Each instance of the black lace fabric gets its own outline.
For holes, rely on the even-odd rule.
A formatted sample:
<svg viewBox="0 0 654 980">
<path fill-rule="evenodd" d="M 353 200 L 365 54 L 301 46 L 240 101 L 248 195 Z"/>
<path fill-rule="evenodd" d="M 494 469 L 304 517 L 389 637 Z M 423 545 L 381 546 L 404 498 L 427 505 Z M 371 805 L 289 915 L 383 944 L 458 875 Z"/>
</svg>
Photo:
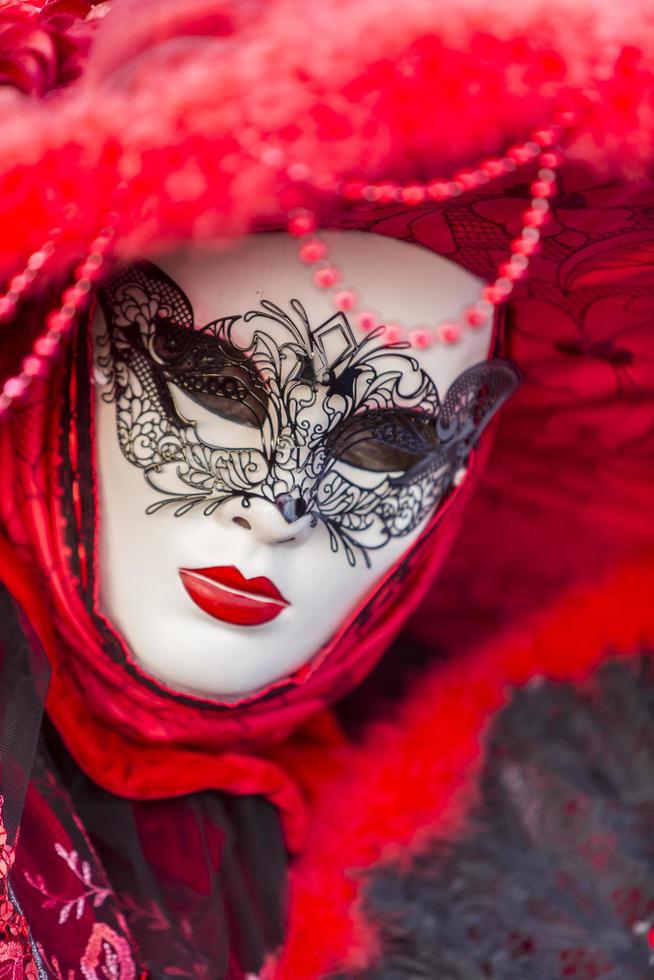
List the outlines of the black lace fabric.
<svg viewBox="0 0 654 980">
<path fill-rule="evenodd" d="M 402 980 L 422 978 L 433 980 L 643 980 L 654 976 L 653 940 L 654 906 L 654 664 L 645 654 L 638 661 L 612 661 L 599 672 L 593 683 L 580 687 L 538 680 L 514 693 L 509 706 L 495 717 L 489 733 L 478 802 L 463 833 L 455 841 L 434 841 L 406 866 L 384 864 L 371 873 L 364 890 L 364 911 L 381 938 L 381 958 L 362 972 L 339 975 L 342 980 Z"/>
</svg>

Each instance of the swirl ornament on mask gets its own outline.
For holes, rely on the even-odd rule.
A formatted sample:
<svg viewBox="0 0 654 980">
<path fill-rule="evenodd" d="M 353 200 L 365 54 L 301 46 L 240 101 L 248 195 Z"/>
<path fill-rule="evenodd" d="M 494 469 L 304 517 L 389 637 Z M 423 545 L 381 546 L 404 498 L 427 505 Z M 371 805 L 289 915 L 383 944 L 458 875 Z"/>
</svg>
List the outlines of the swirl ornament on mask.
<svg viewBox="0 0 654 980">
<path fill-rule="evenodd" d="M 276 506 L 290 525 L 302 518 L 325 524 L 333 551 L 342 550 L 352 566 L 360 556 L 369 566 L 369 553 L 414 530 L 441 503 L 455 485 L 486 423 L 520 383 L 516 368 L 498 359 L 468 369 L 455 381 L 442 402 L 434 384 L 404 344 L 384 345 L 377 331 L 357 342 L 344 312 L 313 328 L 301 303 L 293 298 L 285 309 L 267 300 L 244 314 L 227 315 L 197 327 L 190 302 L 182 290 L 156 266 L 145 262 L 117 269 L 99 294 L 107 328 L 97 342 L 96 365 L 108 386 L 103 398 L 115 401 L 118 440 L 125 459 L 142 470 L 147 483 L 160 498 L 147 507 L 149 515 L 171 505 L 177 517 L 199 507 L 209 516 L 228 499 L 239 498 L 245 508 L 258 496 Z M 237 445 L 216 445 L 206 437 L 227 432 Z M 197 408 L 191 419 L 185 403 Z"/>
</svg>

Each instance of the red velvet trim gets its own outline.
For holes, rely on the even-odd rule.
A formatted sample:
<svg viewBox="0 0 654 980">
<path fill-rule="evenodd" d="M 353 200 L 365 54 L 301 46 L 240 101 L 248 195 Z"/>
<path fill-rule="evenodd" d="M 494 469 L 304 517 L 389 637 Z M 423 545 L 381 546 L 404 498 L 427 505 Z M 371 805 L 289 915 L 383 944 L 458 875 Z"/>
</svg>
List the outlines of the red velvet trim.
<svg viewBox="0 0 654 980">
<path fill-rule="evenodd" d="M 310 839 L 305 853 L 293 868 L 291 909 L 286 949 L 274 975 L 276 980 L 315 980 L 346 961 L 360 966 L 374 956 L 374 940 L 357 917 L 356 906 L 361 881 L 355 870 L 371 866 L 398 847 L 417 847 L 427 834 L 451 832 L 460 822 L 474 792 L 474 781 L 482 756 L 482 736 L 491 716 L 506 703 L 511 686 L 523 685 L 536 675 L 572 683 L 587 677 L 608 655 L 629 654 L 654 641 L 654 606 L 651 601 L 651 584 L 654 579 L 654 556 L 626 566 L 594 589 L 571 591 L 534 624 L 531 636 L 526 630 L 506 635 L 501 642 L 435 668 L 420 681 L 392 724 L 374 724 L 361 747 L 284 757 L 286 766 L 296 766 L 311 789 Z"/>
</svg>

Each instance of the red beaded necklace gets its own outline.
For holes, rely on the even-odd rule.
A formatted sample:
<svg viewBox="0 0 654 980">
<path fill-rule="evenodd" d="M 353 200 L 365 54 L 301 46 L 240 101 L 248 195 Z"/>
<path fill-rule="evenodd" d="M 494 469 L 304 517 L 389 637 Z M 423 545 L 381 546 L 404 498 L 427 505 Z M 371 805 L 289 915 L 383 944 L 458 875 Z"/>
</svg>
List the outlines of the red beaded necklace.
<svg viewBox="0 0 654 980">
<path fill-rule="evenodd" d="M 357 290 L 343 284 L 341 272 L 330 260 L 327 246 L 317 233 L 317 218 L 309 208 L 295 208 L 289 212 L 287 227 L 290 234 L 299 238 L 299 259 L 313 268 L 313 281 L 317 288 L 331 291 L 335 309 L 353 314 L 359 327 L 366 331 L 378 330 L 388 344 L 406 340 L 414 347 L 425 348 L 437 343 L 450 344 L 458 342 L 465 328 L 479 328 L 489 322 L 496 306 L 508 298 L 517 280 L 524 276 L 540 238 L 540 228 L 549 217 L 549 197 L 555 193 L 557 171 L 562 161 L 562 154 L 558 145 L 563 129 L 573 125 L 572 113 L 563 113 L 558 124 L 537 131 L 528 142 L 511 147 L 504 156 L 485 160 L 478 168 L 459 173 L 452 179 L 402 185 L 389 181 L 372 184 L 354 180 L 313 179 L 304 164 L 293 164 L 286 169 L 286 177 L 335 194 L 349 202 L 366 201 L 383 203 L 400 202 L 414 207 L 428 201 L 444 201 L 503 176 L 521 166 L 537 162 L 539 169 L 531 187 L 532 198 L 522 217 L 523 227 L 511 245 L 511 256 L 499 266 L 496 279 L 482 288 L 479 298 L 457 318 L 433 325 L 405 328 L 396 322 L 387 323 L 374 311 L 360 307 Z M 76 269 L 74 282 L 63 294 L 60 304 L 46 319 L 46 329 L 23 360 L 17 373 L 4 382 L 0 395 L 0 419 L 6 415 L 12 404 L 24 396 L 35 378 L 46 375 L 75 325 L 78 316 L 88 303 L 94 283 L 100 275 L 115 235 L 117 212 L 107 215 L 107 222 L 90 245 L 88 255 Z M 55 228 L 46 242 L 28 258 L 25 269 L 10 281 L 7 291 L 0 298 L 0 324 L 13 316 L 20 300 L 54 253 L 60 230 Z M 281 157 L 270 147 L 264 154 L 263 161 L 272 167 L 279 167 Z"/>
<path fill-rule="evenodd" d="M 333 184 L 329 189 L 347 201 L 364 201 L 384 203 L 400 202 L 414 207 L 430 200 L 441 201 L 456 197 L 468 190 L 488 183 L 524 165 L 537 162 L 539 169 L 531 185 L 532 198 L 522 217 L 523 228 L 511 244 L 511 255 L 500 265 L 493 281 L 483 287 L 477 301 L 463 310 L 458 318 L 440 322 L 434 325 L 420 325 L 407 329 L 397 322 L 385 323 L 377 312 L 361 306 L 357 289 L 344 285 L 341 270 L 331 261 L 327 245 L 317 234 L 318 223 L 315 214 L 307 208 L 295 208 L 288 213 L 287 231 L 299 239 L 299 259 L 313 269 L 313 282 L 317 288 L 330 291 L 335 310 L 352 313 L 357 324 L 364 331 L 378 330 L 387 344 L 407 341 L 415 348 L 426 348 L 438 343 L 452 344 L 458 341 L 466 327 L 479 328 L 491 321 L 496 306 L 509 297 L 516 281 L 526 274 L 531 256 L 538 246 L 541 227 L 549 217 L 549 199 L 556 192 L 556 174 L 563 156 L 557 145 L 562 129 L 560 124 L 536 132 L 530 141 L 510 148 L 504 156 L 484 161 L 478 168 L 460 173 L 452 179 L 402 185 L 388 181 L 372 184 L 354 181 Z M 570 125 L 572 120 L 567 116 L 562 123 Z"/>
</svg>

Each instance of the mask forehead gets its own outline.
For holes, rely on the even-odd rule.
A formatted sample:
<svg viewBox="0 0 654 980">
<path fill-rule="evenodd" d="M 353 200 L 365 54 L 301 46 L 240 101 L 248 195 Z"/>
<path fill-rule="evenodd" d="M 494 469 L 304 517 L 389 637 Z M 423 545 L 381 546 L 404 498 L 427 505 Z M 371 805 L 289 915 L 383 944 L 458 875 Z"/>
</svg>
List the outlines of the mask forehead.
<svg viewBox="0 0 654 980">
<path fill-rule="evenodd" d="M 476 301 L 483 284 L 480 279 L 449 260 L 417 245 L 369 232 L 349 231 L 321 232 L 345 282 L 359 294 L 362 308 L 375 309 L 385 323 L 398 322 L 410 328 L 456 319 L 465 307 Z M 205 324 L 216 317 L 218 311 L 246 310 L 267 299 L 278 302 L 294 296 L 301 302 L 314 326 L 327 323 L 334 314 L 329 294 L 312 284 L 310 269 L 299 261 L 297 240 L 283 233 L 262 233 L 247 238 L 238 246 L 222 253 L 195 249 L 155 259 L 156 263 L 181 286 L 192 300 L 197 322 Z M 481 327 L 465 330 L 460 342 L 450 345 L 440 344 L 425 350 L 412 350 L 411 354 L 429 375 L 439 392 L 445 392 L 464 370 L 486 359 L 491 351 L 492 326 L 490 322 Z M 328 351 L 342 342 L 333 329 L 324 340 Z M 359 344 L 366 335 L 349 316 L 355 339 Z"/>
</svg>

